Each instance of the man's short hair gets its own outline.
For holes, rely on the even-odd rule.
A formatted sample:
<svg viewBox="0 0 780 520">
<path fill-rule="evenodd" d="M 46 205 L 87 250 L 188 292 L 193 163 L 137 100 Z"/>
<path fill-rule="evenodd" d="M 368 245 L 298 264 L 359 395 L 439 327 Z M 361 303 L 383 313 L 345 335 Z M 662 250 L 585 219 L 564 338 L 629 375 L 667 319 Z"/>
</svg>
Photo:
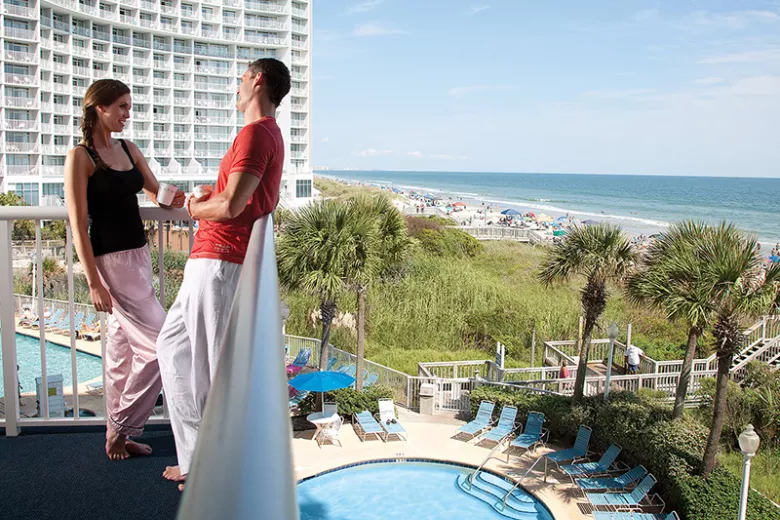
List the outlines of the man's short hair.
<svg viewBox="0 0 780 520">
<path fill-rule="evenodd" d="M 273 58 L 261 58 L 249 64 L 249 68 L 254 75 L 262 72 L 267 89 L 270 101 L 278 107 L 281 103 L 284 97 L 289 93 L 291 86 L 291 79 L 289 70 L 283 62 Z"/>
</svg>

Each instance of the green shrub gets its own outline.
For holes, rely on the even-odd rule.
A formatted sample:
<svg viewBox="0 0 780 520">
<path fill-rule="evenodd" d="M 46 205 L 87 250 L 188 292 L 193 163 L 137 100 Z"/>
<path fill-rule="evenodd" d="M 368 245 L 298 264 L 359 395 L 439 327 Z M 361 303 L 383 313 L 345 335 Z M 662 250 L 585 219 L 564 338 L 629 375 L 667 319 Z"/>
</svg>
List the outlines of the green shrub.
<svg viewBox="0 0 780 520">
<path fill-rule="evenodd" d="M 686 475 L 680 475 L 675 479 L 680 490 L 678 508 L 683 511 L 685 520 L 730 520 L 737 517 L 741 483 L 740 479 L 722 468 L 717 468 L 708 478 Z M 775 506 L 768 500 L 756 492 L 751 490 L 748 499 L 747 520 L 780 520 L 780 509 Z"/>
<path fill-rule="evenodd" d="M 417 232 L 415 236 L 424 250 L 432 254 L 439 256 L 466 257 L 474 257 L 483 251 L 483 247 L 477 239 L 466 233 L 456 229 L 444 228 L 439 230 L 433 229 L 423 229 Z"/>
<path fill-rule="evenodd" d="M 163 263 L 166 275 L 172 270 L 183 270 L 186 264 L 188 258 L 188 254 L 184 252 L 168 250 L 164 250 Z M 153 275 L 158 275 L 159 273 L 159 251 L 156 247 L 150 250 L 151 255 Z"/>
<path fill-rule="evenodd" d="M 325 401 L 330 402 L 336 402 L 338 406 L 338 413 L 343 416 L 347 421 L 354 414 L 367 410 L 374 414 L 378 413 L 378 400 L 386 398 L 393 399 L 394 395 L 392 389 L 383 385 L 376 384 L 367 388 L 360 392 L 352 388 L 345 388 L 325 393 Z M 301 414 L 309 414 L 315 407 L 316 402 L 320 399 L 320 394 L 312 392 L 300 403 L 299 408 Z"/>
</svg>

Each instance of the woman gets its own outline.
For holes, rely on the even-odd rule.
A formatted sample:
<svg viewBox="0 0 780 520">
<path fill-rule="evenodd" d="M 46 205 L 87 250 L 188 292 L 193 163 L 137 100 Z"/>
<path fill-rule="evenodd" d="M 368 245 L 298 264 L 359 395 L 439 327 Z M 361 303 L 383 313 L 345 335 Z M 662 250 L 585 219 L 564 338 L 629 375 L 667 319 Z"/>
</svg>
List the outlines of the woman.
<svg viewBox="0 0 780 520">
<path fill-rule="evenodd" d="M 107 410 L 106 453 L 111 460 L 121 460 L 133 455 L 151 454 L 150 446 L 130 441 L 128 437 L 141 435 L 144 426 L 152 412 L 161 389 L 155 342 L 165 318 L 165 312 L 156 297 L 152 282 L 151 260 L 136 195 L 142 189 L 155 205 L 159 185 L 139 149 L 130 141 L 112 139 L 111 132 L 122 132 L 130 116 L 131 102 L 130 89 L 120 81 L 107 79 L 94 82 L 85 93 L 81 126 L 83 134 L 82 142 L 69 152 L 65 164 L 65 195 L 75 246 L 89 285 L 92 303 L 97 311 L 108 313 L 106 352 L 104 359 L 104 386 Z M 172 206 L 180 208 L 184 202 L 184 193 L 178 189 Z"/>
</svg>

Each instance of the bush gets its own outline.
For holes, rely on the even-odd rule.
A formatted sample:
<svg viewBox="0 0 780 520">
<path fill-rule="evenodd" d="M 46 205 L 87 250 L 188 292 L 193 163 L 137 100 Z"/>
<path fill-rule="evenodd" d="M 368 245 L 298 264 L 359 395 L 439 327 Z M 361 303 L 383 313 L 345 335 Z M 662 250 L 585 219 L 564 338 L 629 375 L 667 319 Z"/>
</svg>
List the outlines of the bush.
<svg viewBox="0 0 780 520">
<path fill-rule="evenodd" d="M 415 236 L 424 250 L 432 254 L 439 256 L 466 257 L 474 257 L 483 251 L 483 247 L 479 241 L 470 235 L 462 231 L 455 229 L 445 229 L 440 230 L 430 229 L 421 229 Z"/>
<path fill-rule="evenodd" d="M 394 395 L 392 388 L 376 384 L 367 388 L 360 392 L 352 388 L 345 388 L 326 393 L 325 397 L 325 401 L 330 402 L 336 402 L 338 406 L 338 413 L 346 418 L 344 419 L 349 421 L 352 415 L 367 410 L 374 414 L 379 413 L 378 404 L 378 400 L 385 398 L 393 399 Z M 301 414 L 307 414 L 314 410 L 316 402 L 320 399 L 320 394 L 312 392 L 300 403 L 299 408 Z"/>
<path fill-rule="evenodd" d="M 666 402 L 628 392 L 611 393 L 610 401 L 605 403 L 602 396 L 586 398 L 579 406 L 572 408 L 570 398 L 561 396 L 534 394 L 520 390 L 482 386 L 476 388 L 471 395 L 472 412 L 475 413 L 480 401 L 486 399 L 496 403 L 495 413 L 499 414 L 502 407 L 507 404 L 518 407 L 518 420 L 524 422 L 529 411 L 542 411 L 546 416 L 545 428 L 549 429 L 551 440 L 561 442 L 564 446 L 570 444 L 580 423 L 593 427 L 592 449 L 603 451 L 612 443 L 622 446 L 621 459 L 631 466 L 642 464 L 658 478 L 657 492 L 662 494 L 670 510 L 675 509 L 687 520 L 732 520 L 736 515 L 740 485 L 739 478 L 720 468 L 706 479 L 695 475 L 699 470 L 708 429 L 695 420 L 670 421 L 670 407 Z M 751 493 L 748 518 L 752 520 L 780 520 L 780 509 L 775 508 L 769 500 L 757 493 Z"/>
<path fill-rule="evenodd" d="M 186 264 L 188 258 L 188 254 L 184 252 L 164 250 L 163 263 L 166 275 L 173 270 L 183 270 Z M 151 255 L 153 275 L 158 275 L 159 273 L 158 263 L 159 255 L 159 250 L 156 248 L 150 250 Z"/>
</svg>

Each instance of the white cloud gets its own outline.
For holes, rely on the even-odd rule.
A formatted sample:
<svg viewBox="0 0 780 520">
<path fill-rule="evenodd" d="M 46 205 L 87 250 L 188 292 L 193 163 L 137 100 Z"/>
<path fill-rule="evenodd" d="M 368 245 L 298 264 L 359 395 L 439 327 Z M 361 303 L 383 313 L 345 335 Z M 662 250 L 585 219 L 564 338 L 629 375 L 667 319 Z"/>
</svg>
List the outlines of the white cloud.
<svg viewBox="0 0 780 520">
<path fill-rule="evenodd" d="M 471 5 L 469 11 L 470 15 L 474 15 L 490 8 L 490 7 L 491 6 L 482 4 L 483 5 Z"/>
<path fill-rule="evenodd" d="M 376 23 L 366 23 L 362 24 L 359 24 L 355 26 L 351 34 L 356 37 L 371 37 L 392 35 L 401 34 L 404 32 L 399 29 L 385 27 Z"/>
<path fill-rule="evenodd" d="M 639 88 L 641 89 L 623 89 L 607 88 L 605 89 L 600 89 L 588 91 L 583 93 L 582 96 L 587 98 L 594 99 L 614 100 L 621 99 L 634 98 L 638 96 L 642 96 L 654 93 L 656 89 Z"/>
<path fill-rule="evenodd" d="M 393 150 L 379 150 L 372 148 L 362 150 L 358 151 L 353 151 L 352 154 L 353 156 L 364 157 L 372 157 L 395 154 Z"/>
<path fill-rule="evenodd" d="M 518 88 L 518 86 L 512 85 L 478 85 L 476 86 L 455 87 L 448 89 L 448 94 L 453 97 L 460 98 L 464 97 L 476 91 L 491 90 L 514 90 Z"/>
<path fill-rule="evenodd" d="M 758 23 L 780 23 L 780 15 L 771 11 L 748 10 L 746 11 L 736 11 L 728 13 L 714 13 L 706 11 L 698 11 L 693 14 L 693 23 L 698 26 L 733 29 L 734 30 L 744 29 L 751 25 Z"/>
<path fill-rule="evenodd" d="M 407 155 L 418 158 L 422 158 L 425 156 L 419 151 L 413 151 L 411 152 L 407 152 Z"/>
<path fill-rule="evenodd" d="M 712 85 L 722 83 L 725 79 L 718 77 L 703 77 L 705 78 L 700 78 L 693 81 L 694 84 L 701 85 Z"/>
<path fill-rule="evenodd" d="M 766 50 L 742 52 L 710 57 L 699 60 L 698 64 L 712 64 L 735 63 L 761 63 L 780 60 L 780 48 Z"/>
<path fill-rule="evenodd" d="M 320 142 L 324 143 L 328 143 L 330 139 L 327 137 L 325 137 L 321 139 Z"/>
<path fill-rule="evenodd" d="M 349 15 L 354 14 L 367 12 L 372 10 L 378 6 L 383 3 L 383 0 L 368 0 L 363 2 L 349 6 L 344 12 L 345 15 Z"/>
</svg>

